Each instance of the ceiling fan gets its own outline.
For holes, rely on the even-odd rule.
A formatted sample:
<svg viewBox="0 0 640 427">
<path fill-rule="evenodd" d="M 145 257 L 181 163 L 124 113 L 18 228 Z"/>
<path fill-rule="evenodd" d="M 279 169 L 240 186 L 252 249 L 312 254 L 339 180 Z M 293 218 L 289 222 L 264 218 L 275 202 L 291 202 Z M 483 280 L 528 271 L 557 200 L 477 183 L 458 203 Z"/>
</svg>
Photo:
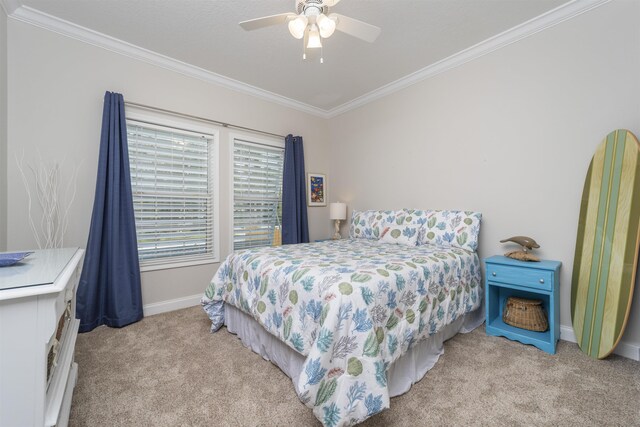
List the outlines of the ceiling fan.
<svg viewBox="0 0 640 427">
<path fill-rule="evenodd" d="M 322 38 L 329 38 L 337 30 L 371 43 L 375 41 L 381 31 L 379 27 L 336 13 L 328 14 L 329 9 L 337 4 L 341 0 L 295 0 L 296 13 L 285 13 L 248 20 L 238 23 L 242 28 L 249 31 L 275 25 L 287 24 L 290 34 L 297 39 L 304 39 L 303 48 L 303 59 L 306 59 L 306 49 L 322 48 Z M 324 62 L 321 54 L 320 62 Z"/>
</svg>

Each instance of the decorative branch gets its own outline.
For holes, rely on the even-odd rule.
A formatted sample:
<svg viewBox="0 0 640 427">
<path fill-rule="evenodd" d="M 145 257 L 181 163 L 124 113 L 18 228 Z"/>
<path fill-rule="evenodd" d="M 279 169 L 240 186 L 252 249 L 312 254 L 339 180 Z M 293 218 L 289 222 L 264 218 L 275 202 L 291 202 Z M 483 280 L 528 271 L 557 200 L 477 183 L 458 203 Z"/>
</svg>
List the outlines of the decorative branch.
<svg viewBox="0 0 640 427">
<path fill-rule="evenodd" d="M 16 155 L 16 162 L 28 197 L 28 214 L 29 224 L 39 249 L 60 248 L 64 246 L 64 236 L 67 230 L 69 222 L 68 218 L 71 205 L 75 199 L 76 192 L 77 176 L 80 165 L 75 166 L 72 170 L 71 175 L 63 193 L 60 190 L 62 165 L 65 161 L 60 162 L 54 161 L 48 164 L 44 162 L 39 152 L 38 161 L 35 165 L 24 162 L 24 151 L 20 160 Z M 35 189 L 35 197 L 41 210 L 39 228 L 34 220 L 32 208 L 33 200 L 30 182 L 25 173 L 25 166 L 30 170 L 33 177 L 33 185 Z M 63 203 L 65 206 L 64 210 L 60 207 Z"/>
<path fill-rule="evenodd" d="M 42 248 L 39 234 L 36 227 L 31 213 L 32 207 L 32 199 L 28 181 L 25 175 L 23 166 L 24 156 L 24 151 L 22 156 L 19 160 L 16 154 L 16 160 L 17 166 L 21 176 L 24 186 L 25 186 L 28 199 L 28 216 L 30 227 L 35 238 L 38 248 Z"/>
</svg>

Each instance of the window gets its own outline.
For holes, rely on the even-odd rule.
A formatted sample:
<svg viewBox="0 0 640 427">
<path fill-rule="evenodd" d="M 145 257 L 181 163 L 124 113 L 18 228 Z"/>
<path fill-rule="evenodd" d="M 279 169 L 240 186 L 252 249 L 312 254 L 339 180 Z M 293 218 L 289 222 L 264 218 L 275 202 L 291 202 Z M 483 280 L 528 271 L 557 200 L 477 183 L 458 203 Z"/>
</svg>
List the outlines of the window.
<svg viewBox="0 0 640 427">
<path fill-rule="evenodd" d="M 233 250 L 257 247 L 281 245 L 280 231 L 283 169 L 284 155 L 284 141 L 259 141 L 233 137 Z"/>
<path fill-rule="evenodd" d="M 131 178 L 138 245 L 138 254 L 143 269 L 164 268 L 218 261 L 216 220 L 217 200 L 217 132 L 186 121 L 173 122 L 169 126 L 167 120 L 159 119 L 160 124 L 135 119 L 135 114 L 127 122 L 127 131 Z"/>
</svg>

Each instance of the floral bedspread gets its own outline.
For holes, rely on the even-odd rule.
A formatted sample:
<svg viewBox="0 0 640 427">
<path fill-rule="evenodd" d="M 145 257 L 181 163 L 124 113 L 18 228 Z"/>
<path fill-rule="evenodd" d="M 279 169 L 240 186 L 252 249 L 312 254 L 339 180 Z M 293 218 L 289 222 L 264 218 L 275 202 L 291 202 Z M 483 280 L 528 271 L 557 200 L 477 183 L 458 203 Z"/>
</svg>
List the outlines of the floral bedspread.
<svg viewBox="0 0 640 427">
<path fill-rule="evenodd" d="M 479 307 L 481 296 L 480 264 L 477 253 L 457 248 L 442 248 L 431 245 L 411 247 L 361 239 L 344 240 L 245 250 L 232 253 L 220 267 L 202 298 L 202 303 L 213 323 L 212 330 L 217 330 L 224 322 L 223 303 L 230 303 L 252 316 L 272 334 L 306 357 L 298 385 L 301 400 L 313 409 L 317 418 L 327 427 L 353 425 L 389 407 L 386 368 L 417 341 L 438 331 L 461 316 Z"/>
</svg>

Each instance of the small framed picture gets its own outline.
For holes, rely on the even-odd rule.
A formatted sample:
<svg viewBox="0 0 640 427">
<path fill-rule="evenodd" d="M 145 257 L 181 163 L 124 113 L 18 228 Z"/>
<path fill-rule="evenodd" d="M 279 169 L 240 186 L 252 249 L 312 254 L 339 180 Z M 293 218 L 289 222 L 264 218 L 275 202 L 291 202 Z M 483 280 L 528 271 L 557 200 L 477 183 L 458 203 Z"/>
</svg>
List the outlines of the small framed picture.
<svg viewBox="0 0 640 427">
<path fill-rule="evenodd" d="M 307 176 L 307 184 L 308 206 L 327 206 L 327 185 L 326 176 L 322 174 L 308 173 Z"/>
</svg>

